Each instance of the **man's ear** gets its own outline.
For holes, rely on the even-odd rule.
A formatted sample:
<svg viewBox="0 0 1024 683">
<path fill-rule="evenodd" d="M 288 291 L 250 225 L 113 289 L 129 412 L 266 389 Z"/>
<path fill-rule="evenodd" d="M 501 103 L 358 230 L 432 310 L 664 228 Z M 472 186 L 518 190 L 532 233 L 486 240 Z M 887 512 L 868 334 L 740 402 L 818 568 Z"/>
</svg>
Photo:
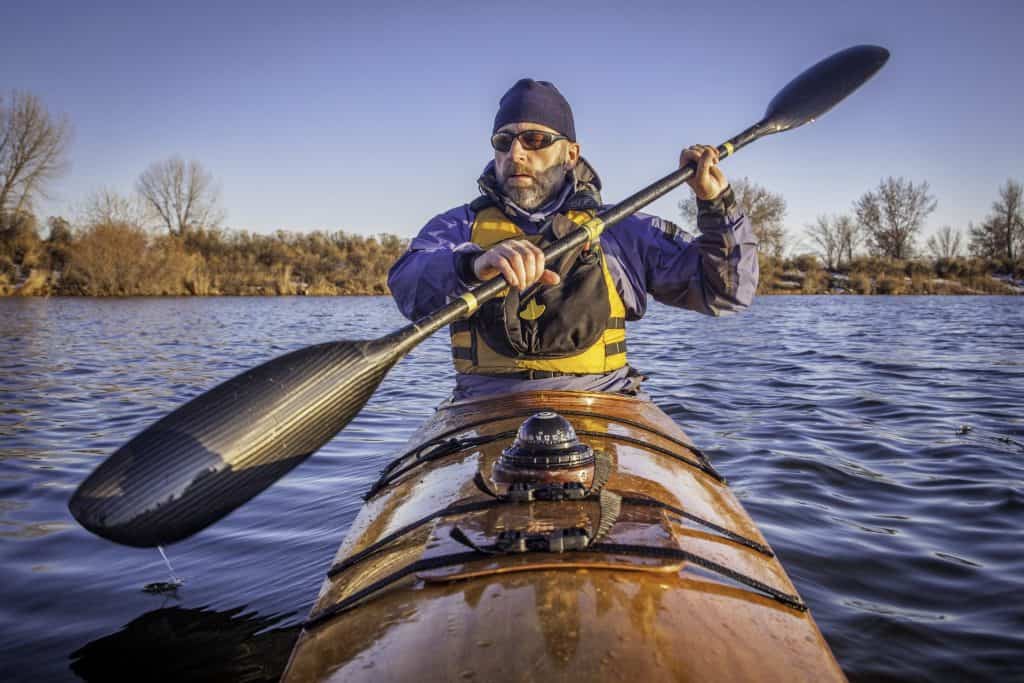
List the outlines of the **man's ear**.
<svg viewBox="0 0 1024 683">
<path fill-rule="evenodd" d="M 579 160 L 580 154 L 580 146 L 578 143 L 570 142 L 567 146 L 567 158 L 565 165 L 567 171 L 575 168 Z"/>
</svg>

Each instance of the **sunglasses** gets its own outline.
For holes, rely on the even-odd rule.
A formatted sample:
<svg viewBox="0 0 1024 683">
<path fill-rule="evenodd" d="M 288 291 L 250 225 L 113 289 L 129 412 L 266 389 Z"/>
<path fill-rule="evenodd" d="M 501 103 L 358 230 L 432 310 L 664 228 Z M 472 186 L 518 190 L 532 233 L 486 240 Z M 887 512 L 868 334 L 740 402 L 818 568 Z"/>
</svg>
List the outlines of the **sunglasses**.
<svg viewBox="0 0 1024 683">
<path fill-rule="evenodd" d="M 547 147 L 559 140 L 570 140 L 565 136 L 538 130 L 526 130 L 518 133 L 504 132 L 495 133 L 491 138 L 492 147 L 499 152 L 508 152 L 512 147 L 514 140 L 518 139 L 523 148 L 530 151 L 536 151 Z"/>
</svg>

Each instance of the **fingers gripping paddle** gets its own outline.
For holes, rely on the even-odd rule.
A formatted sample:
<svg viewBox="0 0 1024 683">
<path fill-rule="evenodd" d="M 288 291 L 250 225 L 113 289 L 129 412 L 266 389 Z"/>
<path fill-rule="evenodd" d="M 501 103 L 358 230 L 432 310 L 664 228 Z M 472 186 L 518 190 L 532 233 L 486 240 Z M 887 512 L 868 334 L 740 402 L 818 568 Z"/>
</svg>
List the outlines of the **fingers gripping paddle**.
<svg viewBox="0 0 1024 683">
<path fill-rule="evenodd" d="M 341 341 L 304 348 L 277 358 L 233 378 L 185 404 L 133 438 L 101 464 L 76 490 L 68 506 L 81 525 L 104 538 L 130 546 L 148 547 L 181 541 L 221 518 L 274 483 L 343 429 L 367 402 L 390 368 L 423 340 L 448 323 L 470 316 L 480 304 L 496 297 L 508 284 L 499 276 L 466 293 L 434 313 L 387 336 L 372 341 Z M 838 53 L 809 68 L 778 93 L 759 122 L 718 147 L 722 159 L 759 138 L 803 125 L 824 114 L 875 74 L 888 61 L 888 51 L 876 46 L 857 46 Z M 680 168 L 614 206 L 544 250 L 549 262 L 571 249 L 598 238 L 601 232 L 689 179 L 696 172 L 693 164 Z"/>
</svg>

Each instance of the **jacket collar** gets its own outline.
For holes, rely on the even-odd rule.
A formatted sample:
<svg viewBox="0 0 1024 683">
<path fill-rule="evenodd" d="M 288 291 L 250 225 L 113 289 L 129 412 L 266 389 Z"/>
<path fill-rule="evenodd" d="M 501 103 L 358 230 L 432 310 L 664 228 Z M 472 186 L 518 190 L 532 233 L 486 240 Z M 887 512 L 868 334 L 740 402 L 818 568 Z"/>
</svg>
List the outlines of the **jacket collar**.
<svg viewBox="0 0 1024 683">
<path fill-rule="evenodd" d="M 478 186 L 483 197 L 490 201 L 486 203 L 495 205 L 502 209 L 510 219 L 531 223 L 539 226 L 544 223 L 554 214 L 570 210 L 598 210 L 601 205 L 600 191 L 602 186 L 601 181 L 595 170 L 582 156 L 575 168 L 567 173 L 567 178 L 561 190 L 552 200 L 532 211 L 525 210 L 500 192 L 495 174 L 495 166 L 493 160 L 489 162 L 478 180 Z"/>
</svg>

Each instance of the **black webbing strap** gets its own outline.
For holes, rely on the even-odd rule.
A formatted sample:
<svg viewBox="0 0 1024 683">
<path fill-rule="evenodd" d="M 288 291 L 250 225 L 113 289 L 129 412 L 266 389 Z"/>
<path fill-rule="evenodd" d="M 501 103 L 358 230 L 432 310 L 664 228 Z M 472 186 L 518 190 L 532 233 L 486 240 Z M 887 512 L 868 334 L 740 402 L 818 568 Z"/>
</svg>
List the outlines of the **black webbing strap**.
<svg viewBox="0 0 1024 683">
<path fill-rule="evenodd" d="M 588 551 L 663 559 L 675 559 L 690 562 L 761 592 L 783 604 L 802 612 L 807 611 L 807 607 L 798 596 L 786 593 L 770 586 L 758 580 L 703 557 L 682 549 L 628 544 L 604 543 L 596 543 L 588 547 Z"/>
<path fill-rule="evenodd" d="M 512 371 L 514 372 L 487 375 L 489 376 L 504 379 L 535 380 L 548 379 L 558 377 L 575 376 L 579 373 L 572 373 L 555 371 L 533 370 Z"/>
<path fill-rule="evenodd" d="M 577 483 L 533 484 L 512 484 L 506 494 L 500 494 L 492 488 L 479 470 L 475 475 L 474 482 L 483 493 L 502 501 L 515 502 L 581 500 L 591 497 L 602 490 L 610 475 L 612 461 L 604 453 L 597 453 L 593 486 L 589 490 Z M 665 510 L 716 532 L 726 539 L 754 550 L 768 557 L 774 557 L 774 553 L 766 546 L 758 542 L 675 506 L 652 498 L 625 496 L 620 495 L 622 504 L 654 508 Z"/>
<path fill-rule="evenodd" d="M 646 450 L 654 451 L 689 465 L 707 474 L 718 481 L 724 483 L 725 479 L 720 475 L 706 459 L 702 457 L 698 460 L 693 460 L 675 452 L 646 442 L 642 440 L 620 434 L 576 429 L 576 435 L 604 438 L 639 446 Z M 700 456 L 703 456 L 695 449 L 691 449 Z"/>
<path fill-rule="evenodd" d="M 496 500 L 483 500 L 453 505 L 441 509 L 402 527 L 380 539 L 362 550 L 332 565 L 327 572 L 327 577 L 332 577 L 377 553 L 386 546 L 399 538 L 440 517 L 485 510 L 501 505 L 504 501 Z"/>
<path fill-rule="evenodd" d="M 598 496 L 600 514 L 597 522 L 591 530 L 581 526 L 560 529 L 547 533 L 531 533 L 521 530 L 504 530 L 499 533 L 496 543 L 489 545 L 479 545 L 472 541 L 459 527 L 455 526 L 450 533 L 452 539 L 477 551 L 489 555 L 519 554 L 529 552 L 559 553 L 585 550 L 590 547 L 606 534 L 617 522 L 621 509 L 621 497 L 603 489 Z"/>
<path fill-rule="evenodd" d="M 478 374 L 505 379 L 536 380 L 568 376 L 584 376 L 594 373 L 578 373 L 538 370 L 523 370 L 504 373 L 478 373 Z M 625 341 L 611 343 L 604 346 L 605 356 L 612 356 L 627 353 L 627 345 Z M 458 346 L 452 346 L 452 358 L 463 360 L 473 360 L 472 348 Z"/>
<path fill-rule="evenodd" d="M 460 319 L 450 323 L 450 328 L 453 333 L 466 332 L 471 331 L 471 323 L 469 319 Z M 609 317 L 606 327 L 608 329 L 626 329 L 626 322 L 625 318 L 615 317 Z"/>
<path fill-rule="evenodd" d="M 327 577 L 332 577 L 374 555 L 392 542 L 437 518 L 480 511 L 510 503 L 529 502 L 498 495 L 478 472 L 473 482 L 493 499 L 451 505 L 408 524 L 385 536 L 358 552 L 332 565 L 327 572 Z M 666 510 L 717 532 L 724 538 L 754 550 L 768 557 L 774 557 L 772 551 L 764 545 L 703 518 L 658 500 L 613 494 L 620 500 L 620 504 L 655 508 Z M 598 492 L 604 493 L 603 489 L 597 489 L 596 485 L 587 491 L 581 487 L 564 487 L 560 493 L 554 487 L 552 497 L 535 497 L 530 500 L 554 501 L 563 500 L 582 500 Z M 599 538 L 612 528 L 599 522 L 595 538 Z M 617 510 L 613 516 L 602 508 L 602 519 L 617 519 L 620 514 Z M 541 496 L 549 495 L 545 491 Z"/>
<path fill-rule="evenodd" d="M 451 530 L 451 538 L 459 543 L 487 556 L 521 554 L 529 552 L 560 553 L 584 549 L 590 544 L 591 536 L 584 527 L 570 527 L 543 534 L 532 534 L 519 530 L 507 530 L 500 533 L 496 543 L 489 545 L 478 545 L 457 526 Z"/>
<path fill-rule="evenodd" d="M 782 604 L 801 612 L 807 611 L 807 607 L 798 596 L 781 591 L 758 580 L 701 556 L 676 548 L 611 543 L 591 542 L 576 551 L 604 553 L 640 557 L 686 561 L 753 589 Z M 477 546 L 456 527 L 452 531 L 453 538 L 460 542 L 469 541 L 471 551 L 438 556 L 420 560 L 404 567 L 356 592 L 328 608 L 311 615 L 303 624 L 303 628 L 311 629 L 352 608 L 373 594 L 411 574 L 465 563 L 503 553 L 491 551 L 493 546 Z M 579 535 L 579 531 L 560 530 L 562 539 L 570 539 Z M 566 545 L 573 545 L 571 539 L 569 544 L 563 543 L 563 553 Z M 531 548 L 524 552 L 537 552 Z"/>
<path fill-rule="evenodd" d="M 422 560 L 412 563 L 356 592 L 328 608 L 312 615 L 303 623 L 303 628 L 308 629 L 318 626 L 333 617 L 353 607 L 371 595 L 411 574 L 423 571 L 461 564 L 488 556 L 475 551 L 459 553 L 439 556 Z"/>
<path fill-rule="evenodd" d="M 516 435 L 517 431 L 513 430 L 492 435 L 462 439 L 445 439 L 448 435 L 469 429 L 480 424 L 520 417 L 520 414 L 495 418 L 468 425 L 444 434 L 396 458 L 383 469 L 379 478 L 363 497 L 365 501 L 370 499 L 398 477 L 410 471 L 422 463 L 431 461 L 477 445 L 482 445 L 503 438 Z M 694 460 L 673 451 L 625 435 L 576 429 L 576 435 L 604 438 L 639 446 L 647 450 L 662 454 L 691 466 L 707 474 L 720 483 L 726 483 L 725 478 L 717 472 L 703 453 L 697 448 L 666 436 L 668 440 L 678 443 L 697 455 L 698 460 Z M 629 420 L 585 413 L 572 413 L 568 411 L 561 411 L 561 415 L 572 414 L 595 417 L 623 423 L 640 425 Z M 411 457 L 414 460 L 405 467 L 398 469 L 400 465 Z M 523 415 L 531 415 L 537 411 L 532 411 Z"/>
<path fill-rule="evenodd" d="M 383 469 L 380 476 L 363 497 L 364 501 L 368 500 L 393 481 L 423 463 L 432 461 L 473 447 L 482 445 L 505 438 L 513 437 L 517 434 L 517 430 L 511 430 L 488 435 L 459 439 L 433 440 L 394 460 Z M 411 456 L 414 459 L 403 468 L 398 467 Z"/>
<path fill-rule="evenodd" d="M 774 557 L 774 553 L 764 545 L 710 521 L 671 505 L 655 499 L 623 496 L 622 500 L 623 504 L 656 508 L 665 510 L 703 526 L 713 530 L 727 539 L 752 549 L 768 557 Z"/>
</svg>

